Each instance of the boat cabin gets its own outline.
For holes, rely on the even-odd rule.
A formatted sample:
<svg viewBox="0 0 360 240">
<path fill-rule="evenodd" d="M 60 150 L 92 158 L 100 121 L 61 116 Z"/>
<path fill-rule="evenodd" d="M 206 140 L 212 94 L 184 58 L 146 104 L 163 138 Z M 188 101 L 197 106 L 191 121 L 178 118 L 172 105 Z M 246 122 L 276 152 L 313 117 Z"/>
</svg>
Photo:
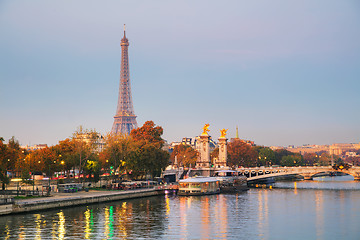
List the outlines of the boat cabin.
<svg viewBox="0 0 360 240">
<path fill-rule="evenodd" d="M 220 192 L 219 180 L 215 178 L 211 177 L 192 177 L 194 178 L 190 178 L 184 179 L 179 181 L 179 186 L 178 195 L 201 195 L 216 194 Z"/>
</svg>

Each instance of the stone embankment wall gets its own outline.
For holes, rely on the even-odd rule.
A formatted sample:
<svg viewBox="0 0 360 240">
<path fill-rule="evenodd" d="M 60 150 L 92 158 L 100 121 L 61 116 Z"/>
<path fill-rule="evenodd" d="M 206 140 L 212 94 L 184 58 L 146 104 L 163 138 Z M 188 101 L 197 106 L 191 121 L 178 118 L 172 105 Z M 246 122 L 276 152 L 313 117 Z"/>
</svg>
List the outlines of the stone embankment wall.
<svg viewBox="0 0 360 240">
<path fill-rule="evenodd" d="M 68 207 L 80 205 L 84 205 L 105 202 L 136 198 L 154 196 L 164 194 L 164 192 L 160 190 L 150 189 L 139 189 L 141 190 L 136 190 L 116 192 L 115 191 L 107 192 L 100 192 L 84 194 L 79 196 L 76 194 L 68 194 L 68 197 L 53 197 L 37 199 L 32 199 L 15 202 L 14 204 L 0 205 L 0 215 L 19 213 L 50 209 Z"/>
</svg>

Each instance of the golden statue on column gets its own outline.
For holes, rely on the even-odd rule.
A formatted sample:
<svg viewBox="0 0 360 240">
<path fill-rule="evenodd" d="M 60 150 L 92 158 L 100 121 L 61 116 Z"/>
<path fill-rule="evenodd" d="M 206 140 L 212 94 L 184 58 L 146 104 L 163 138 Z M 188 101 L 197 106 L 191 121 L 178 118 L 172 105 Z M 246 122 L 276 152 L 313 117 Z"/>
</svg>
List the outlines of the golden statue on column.
<svg viewBox="0 0 360 240">
<path fill-rule="evenodd" d="M 209 128 L 209 124 L 205 124 L 203 128 L 203 132 L 202 135 L 208 135 L 208 132 L 211 131 L 207 128 Z"/>
<path fill-rule="evenodd" d="M 219 137 L 223 138 L 226 138 L 226 132 L 229 130 L 227 129 L 222 129 L 220 130 L 221 136 Z"/>
</svg>

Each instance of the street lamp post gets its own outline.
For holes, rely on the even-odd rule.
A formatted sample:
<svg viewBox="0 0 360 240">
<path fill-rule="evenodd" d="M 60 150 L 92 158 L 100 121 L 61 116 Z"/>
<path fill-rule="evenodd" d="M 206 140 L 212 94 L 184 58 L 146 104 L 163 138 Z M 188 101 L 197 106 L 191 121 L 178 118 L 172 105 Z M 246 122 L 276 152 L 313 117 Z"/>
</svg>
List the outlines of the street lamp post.
<svg viewBox="0 0 360 240">
<path fill-rule="evenodd" d="M 65 177 L 65 173 L 64 166 L 65 162 L 63 160 L 60 162 L 62 166 L 62 167 L 63 172 L 62 170 L 63 178 Z"/>
<path fill-rule="evenodd" d="M 48 191 L 48 195 L 50 195 L 51 189 L 51 175 L 50 168 L 50 164 L 48 165 L 48 169 L 49 177 L 48 175 L 49 180 Z"/>
<path fill-rule="evenodd" d="M 33 188 L 32 195 L 34 195 L 34 188 L 35 182 L 34 175 L 32 169 L 31 158 L 29 158 L 29 168 L 31 172 L 31 177 Z"/>
</svg>

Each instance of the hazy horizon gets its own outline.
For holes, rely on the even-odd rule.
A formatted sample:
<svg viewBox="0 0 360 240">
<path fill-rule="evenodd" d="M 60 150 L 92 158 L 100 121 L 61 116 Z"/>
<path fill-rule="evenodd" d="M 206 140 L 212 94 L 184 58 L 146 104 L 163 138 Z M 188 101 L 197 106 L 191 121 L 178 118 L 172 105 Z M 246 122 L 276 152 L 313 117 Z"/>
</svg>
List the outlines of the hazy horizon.
<svg viewBox="0 0 360 240">
<path fill-rule="evenodd" d="M 149 119 L 164 129 L 163 138 L 169 142 L 180 141 L 184 137 L 194 137 L 201 134 L 203 125 L 209 123 L 210 134 L 215 141 L 220 135 L 220 129 L 228 129 L 227 138 L 233 138 L 238 125 L 240 138 L 254 141 L 257 145 L 280 146 L 312 144 L 323 145 L 337 143 L 360 143 L 360 79 L 360 3 L 356 1 L 267 1 L 263 0 L 254 2 L 233 0 L 225 1 L 105 1 L 4 1 L 0 1 L 0 28 L 2 35 L 0 39 L 0 113 L 0 136 L 7 141 L 12 135 L 23 145 L 46 144 L 53 145 L 70 136 L 81 125 L 86 128 L 96 130 L 103 134 L 111 130 L 117 105 L 120 70 L 120 40 L 123 35 L 123 24 L 126 24 L 126 35 L 129 40 L 129 64 L 133 103 L 139 127 Z"/>
</svg>

